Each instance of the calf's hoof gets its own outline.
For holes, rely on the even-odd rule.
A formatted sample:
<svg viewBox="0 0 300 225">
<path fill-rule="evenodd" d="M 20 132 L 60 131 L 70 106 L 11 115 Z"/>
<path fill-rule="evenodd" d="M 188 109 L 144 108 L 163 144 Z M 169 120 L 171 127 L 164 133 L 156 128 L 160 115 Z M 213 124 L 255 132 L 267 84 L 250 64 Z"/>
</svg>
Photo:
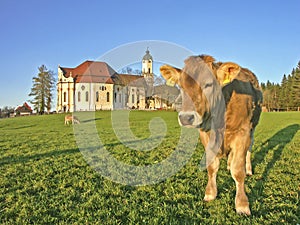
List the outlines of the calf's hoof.
<svg viewBox="0 0 300 225">
<path fill-rule="evenodd" d="M 253 172 L 252 174 L 252 169 L 251 165 L 246 165 L 246 175 L 251 176 L 252 176 Z"/>
<path fill-rule="evenodd" d="M 204 201 L 208 202 L 214 200 L 216 197 L 216 195 L 208 194 L 206 194 L 204 198 Z"/>
<path fill-rule="evenodd" d="M 247 176 L 252 176 L 253 175 L 252 170 L 247 170 L 246 173 Z"/>
<path fill-rule="evenodd" d="M 251 214 L 250 207 L 249 209 L 249 204 L 245 204 L 245 205 L 236 206 L 236 212 L 239 214 L 250 216 Z"/>
</svg>

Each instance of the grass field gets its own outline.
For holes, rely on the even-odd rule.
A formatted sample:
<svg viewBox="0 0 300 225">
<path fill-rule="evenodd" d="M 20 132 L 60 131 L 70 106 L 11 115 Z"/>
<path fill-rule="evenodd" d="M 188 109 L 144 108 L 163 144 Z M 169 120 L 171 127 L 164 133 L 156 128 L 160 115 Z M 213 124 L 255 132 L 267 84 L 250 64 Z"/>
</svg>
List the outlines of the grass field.
<svg viewBox="0 0 300 225">
<path fill-rule="evenodd" d="M 263 113 L 255 134 L 255 142 L 252 156 L 254 175 L 246 179 L 246 190 L 249 198 L 252 215 L 249 217 L 237 215 L 234 208 L 235 184 L 226 168 L 226 161 L 222 160 L 217 180 L 219 193 L 217 199 L 208 203 L 202 201 L 207 180 L 205 171 L 199 170 L 199 164 L 203 154 L 203 147 L 199 144 L 189 162 L 174 175 L 159 183 L 145 186 L 127 186 L 113 182 L 94 171 L 84 159 L 76 144 L 72 126 L 64 126 L 64 114 L 13 118 L 0 120 L 0 223 L 5 224 L 300 224 L 300 113 Z M 136 151 L 122 145 L 114 133 L 111 123 L 111 117 L 110 112 L 96 112 L 96 126 L 101 140 L 114 157 L 123 162 L 134 165 L 146 165 L 156 163 L 168 157 L 174 150 L 180 134 L 176 113 L 163 111 L 151 112 L 134 111 L 130 113 L 130 126 L 134 134 L 140 138 L 147 138 L 150 134 L 148 124 L 152 117 L 161 117 L 167 125 L 167 132 L 165 138 L 159 146 L 151 151 Z"/>
</svg>

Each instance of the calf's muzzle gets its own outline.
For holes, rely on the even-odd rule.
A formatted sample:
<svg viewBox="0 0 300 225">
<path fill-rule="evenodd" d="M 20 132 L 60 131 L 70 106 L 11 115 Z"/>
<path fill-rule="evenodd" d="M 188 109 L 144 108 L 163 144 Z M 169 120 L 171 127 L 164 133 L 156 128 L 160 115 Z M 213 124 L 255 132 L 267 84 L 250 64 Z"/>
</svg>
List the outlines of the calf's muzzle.
<svg viewBox="0 0 300 225">
<path fill-rule="evenodd" d="M 185 112 L 181 111 L 178 116 L 179 124 L 182 126 L 190 127 L 195 128 L 199 128 L 202 122 L 202 119 L 197 112 L 193 111 L 187 111 Z"/>
</svg>

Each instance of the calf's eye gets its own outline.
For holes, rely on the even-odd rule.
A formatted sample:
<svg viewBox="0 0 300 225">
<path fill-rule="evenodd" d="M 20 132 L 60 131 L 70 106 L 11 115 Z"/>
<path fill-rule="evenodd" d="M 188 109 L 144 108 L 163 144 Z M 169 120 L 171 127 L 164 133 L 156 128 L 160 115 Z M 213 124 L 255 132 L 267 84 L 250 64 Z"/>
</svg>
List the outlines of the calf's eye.
<svg viewBox="0 0 300 225">
<path fill-rule="evenodd" d="M 204 89 L 208 88 L 213 86 L 213 83 L 207 83 L 204 85 Z"/>
</svg>

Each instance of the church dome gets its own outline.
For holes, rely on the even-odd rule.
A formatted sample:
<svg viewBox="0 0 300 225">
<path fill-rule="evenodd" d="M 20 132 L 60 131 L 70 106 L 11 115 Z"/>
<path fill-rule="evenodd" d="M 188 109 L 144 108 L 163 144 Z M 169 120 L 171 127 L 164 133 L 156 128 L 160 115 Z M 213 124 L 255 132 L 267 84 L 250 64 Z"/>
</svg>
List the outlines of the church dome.
<svg viewBox="0 0 300 225">
<path fill-rule="evenodd" d="M 152 56 L 151 56 L 149 51 L 147 47 L 146 53 L 143 58 L 143 60 L 149 60 L 149 59 L 153 61 L 153 60 Z"/>
</svg>

